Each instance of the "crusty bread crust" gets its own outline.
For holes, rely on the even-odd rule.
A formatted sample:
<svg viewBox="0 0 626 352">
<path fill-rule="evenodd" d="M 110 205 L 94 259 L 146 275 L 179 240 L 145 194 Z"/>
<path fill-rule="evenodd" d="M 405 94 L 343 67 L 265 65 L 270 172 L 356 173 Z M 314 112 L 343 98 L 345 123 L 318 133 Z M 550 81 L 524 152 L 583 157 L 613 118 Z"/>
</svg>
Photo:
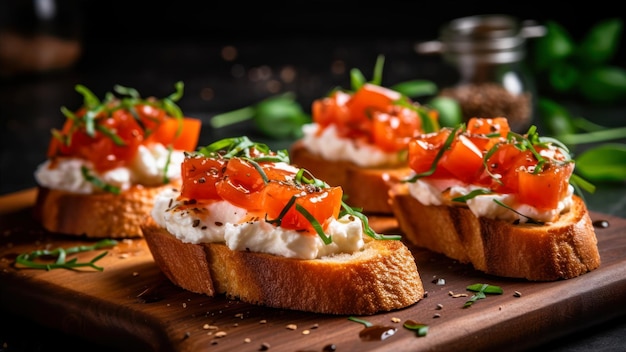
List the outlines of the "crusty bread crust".
<svg viewBox="0 0 626 352">
<path fill-rule="evenodd" d="M 328 161 L 306 149 L 301 141 L 296 141 L 292 146 L 290 152 L 291 163 L 301 168 L 307 169 L 317 178 L 325 181 L 332 186 L 341 186 L 346 197 L 346 203 L 353 207 L 362 208 L 364 213 L 371 214 L 392 214 L 392 210 L 389 204 L 388 193 L 391 186 L 411 173 L 409 166 L 399 167 L 365 168 L 346 161 Z"/>
<path fill-rule="evenodd" d="M 471 263 L 475 269 L 494 275 L 515 278 L 522 278 L 532 281 L 549 281 L 572 278 L 598 268 L 601 262 L 594 228 L 585 204 L 579 197 L 574 196 L 571 210 L 561 216 L 557 222 L 542 225 L 522 224 L 514 224 L 506 221 L 483 218 L 477 218 L 468 208 L 460 206 L 425 206 L 410 195 L 405 184 L 398 184 L 390 193 L 391 204 L 400 228 L 410 243 L 445 255 L 462 263 Z"/>
<path fill-rule="evenodd" d="M 338 315 L 345 314 L 366 315 L 403 308 L 418 302 L 424 296 L 424 289 L 412 253 L 400 240 L 368 240 L 364 251 L 352 255 L 344 254 L 312 260 L 301 260 L 254 252 L 230 250 L 224 243 L 189 244 L 181 242 L 151 220 L 143 226 L 144 236 L 156 263 L 172 283 L 186 290 L 207 295 L 224 294 L 229 298 L 269 307 Z"/>
<path fill-rule="evenodd" d="M 129 238 L 142 237 L 141 225 L 150 214 L 156 194 L 168 188 L 175 187 L 174 183 L 157 187 L 146 187 L 139 185 L 134 186 L 118 195 L 107 192 L 95 194 L 80 194 L 59 190 L 39 187 L 34 211 L 35 217 L 47 231 L 93 238 Z"/>
</svg>

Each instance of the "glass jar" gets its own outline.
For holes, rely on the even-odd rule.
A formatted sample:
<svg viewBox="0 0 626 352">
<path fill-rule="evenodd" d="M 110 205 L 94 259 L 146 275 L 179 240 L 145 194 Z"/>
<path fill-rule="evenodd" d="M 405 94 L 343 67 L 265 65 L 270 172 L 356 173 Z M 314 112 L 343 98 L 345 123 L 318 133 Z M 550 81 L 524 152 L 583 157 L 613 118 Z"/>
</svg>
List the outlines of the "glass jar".
<svg viewBox="0 0 626 352">
<path fill-rule="evenodd" d="M 0 1 L 0 77 L 49 72 L 68 68 L 78 61 L 82 53 L 82 40 L 83 2 L 79 0 L 40 0 L 18 1 Z"/>
<path fill-rule="evenodd" d="M 458 82 L 452 86 L 442 88 L 439 95 L 451 97 L 459 101 L 465 122 L 472 117 L 507 117 L 512 130 L 521 133 L 525 132 L 533 120 L 536 90 L 532 77 L 525 66 L 526 46 L 526 38 L 544 36 L 545 28 L 531 21 L 519 22 L 516 18 L 506 15 L 478 15 L 452 20 L 441 29 L 439 40 L 420 43 L 415 47 L 418 53 L 429 54 L 436 53 L 441 54 L 445 61 L 453 66 L 458 74 Z"/>
</svg>

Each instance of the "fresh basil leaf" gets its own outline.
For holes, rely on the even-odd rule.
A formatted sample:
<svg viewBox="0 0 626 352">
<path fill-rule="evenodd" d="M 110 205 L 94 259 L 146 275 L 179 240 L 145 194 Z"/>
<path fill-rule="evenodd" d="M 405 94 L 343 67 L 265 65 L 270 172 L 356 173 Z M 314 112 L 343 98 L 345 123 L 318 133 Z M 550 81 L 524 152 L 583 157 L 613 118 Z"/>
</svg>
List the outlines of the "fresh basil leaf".
<svg viewBox="0 0 626 352">
<path fill-rule="evenodd" d="M 403 322 L 403 327 L 409 330 L 415 331 L 416 335 L 419 337 L 423 337 L 427 335 L 428 331 L 428 325 L 412 321 L 408 321 L 404 323 Z"/>
<path fill-rule="evenodd" d="M 533 62 L 535 69 L 539 72 L 543 71 L 554 65 L 556 63 L 564 60 L 572 55 L 575 51 L 575 44 L 569 32 L 557 22 L 553 21 L 547 21 L 545 25 L 546 27 L 546 35 L 535 39 L 534 41 Z"/>
<path fill-rule="evenodd" d="M 607 143 L 602 145 L 586 150 L 575 159 L 576 163 L 576 171 L 586 179 L 593 182 L 624 182 L 626 179 L 626 144 L 614 143 Z"/>
<path fill-rule="evenodd" d="M 100 101 L 97 97 L 90 89 L 85 86 L 81 84 L 77 84 L 74 89 L 79 93 L 83 95 L 84 99 L 84 105 L 88 108 L 93 108 L 100 105 Z"/>
<path fill-rule="evenodd" d="M 401 82 L 390 87 L 390 89 L 394 90 L 402 94 L 411 98 L 433 95 L 437 93 L 438 89 L 437 85 L 431 81 L 425 80 L 411 80 L 407 81 Z"/>
<path fill-rule="evenodd" d="M 350 70 L 350 72 L 351 86 L 353 91 L 358 91 L 367 81 L 365 77 L 362 73 L 358 68 L 354 68 Z"/>
<path fill-rule="evenodd" d="M 385 60 L 385 56 L 381 54 L 376 57 L 378 58 L 377 59 L 375 65 L 372 80 L 369 82 L 376 85 L 382 85 L 382 76 L 384 65 Z"/>
<path fill-rule="evenodd" d="M 254 121 L 258 129 L 264 134 L 275 139 L 298 138 L 302 137 L 302 125 L 310 122 L 310 118 L 303 110 L 299 103 L 295 101 L 293 96 L 289 95 L 285 95 L 265 100 L 259 103 L 256 108 L 256 113 L 254 117 Z"/>
<path fill-rule="evenodd" d="M 487 284 L 477 283 L 478 284 L 473 284 L 466 287 L 467 290 L 477 292 L 482 292 L 492 294 L 502 294 L 504 290 L 500 287 L 495 285 L 491 285 Z"/>
<path fill-rule="evenodd" d="M 480 189 L 476 189 L 463 196 L 453 198 L 452 201 L 457 202 L 462 202 L 464 203 L 468 201 L 466 200 L 472 199 L 480 195 L 484 195 L 493 193 L 493 191 L 489 189 L 485 189 L 481 188 Z"/>
<path fill-rule="evenodd" d="M 537 106 L 539 116 L 546 131 L 546 135 L 551 135 L 558 136 L 566 134 L 572 134 L 576 133 L 576 128 L 573 119 L 568 110 L 558 103 L 553 100 L 546 98 L 539 98 Z"/>
<path fill-rule="evenodd" d="M 455 99 L 448 97 L 441 96 L 437 96 L 430 100 L 427 105 L 434 109 L 438 112 L 439 116 L 438 120 L 441 127 L 455 127 L 462 123 L 462 111 L 460 103 Z"/>
<path fill-rule="evenodd" d="M 568 62 L 563 62 L 558 65 L 555 65 L 549 68 L 548 78 L 552 88 L 556 91 L 564 93 L 573 91 L 576 88 L 578 80 L 580 76 L 580 71 L 578 67 Z"/>
<path fill-rule="evenodd" d="M 613 103 L 626 98 L 626 69 L 615 66 L 603 66 L 593 68 L 584 72 L 579 79 L 578 84 L 579 92 L 587 99 L 591 102 L 600 103 Z"/>
<path fill-rule="evenodd" d="M 588 66 L 607 64 L 614 56 L 618 47 L 621 33 L 623 26 L 622 18 L 610 18 L 599 22 L 590 29 L 577 47 L 576 56 L 581 63 Z"/>
</svg>

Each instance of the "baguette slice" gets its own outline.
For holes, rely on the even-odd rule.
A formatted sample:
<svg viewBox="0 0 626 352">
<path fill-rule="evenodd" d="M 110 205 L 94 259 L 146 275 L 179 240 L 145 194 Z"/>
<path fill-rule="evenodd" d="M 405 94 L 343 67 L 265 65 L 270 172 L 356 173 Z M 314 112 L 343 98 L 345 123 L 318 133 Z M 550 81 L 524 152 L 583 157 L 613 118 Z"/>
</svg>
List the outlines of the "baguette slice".
<svg viewBox="0 0 626 352">
<path fill-rule="evenodd" d="M 550 281 L 573 278 L 598 268 L 601 262 L 595 232 L 586 206 L 580 197 L 574 196 L 570 211 L 562 215 L 557 222 L 544 225 L 518 224 L 475 216 L 468 208 L 459 206 L 425 206 L 410 195 L 405 184 L 399 184 L 390 191 L 391 204 L 400 228 L 409 242 L 432 251 L 443 254 L 462 263 L 470 263 L 476 269 L 492 275 L 514 278 L 522 278 L 532 281 Z"/>
<path fill-rule="evenodd" d="M 364 213 L 373 214 L 392 214 L 392 209 L 389 204 L 389 191 L 391 186 L 410 174 L 411 170 L 408 166 L 396 167 L 365 168 L 348 161 L 328 161 L 313 153 L 306 148 L 301 141 L 296 141 L 292 146 L 290 152 L 290 159 L 293 164 L 310 171 L 319 178 L 325 181 L 332 186 L 341 186 L 346 196 L 346 203 L 353 207 L 362 208 Z"/>
<path fill-rule="evenodd" d="M 208 243 L 198 244 L 184 243 L 150 220 L 142 226 L 144 236 L 156 263 L 168 279 L 177 286 L 189 291 L 210 296 L 224 294 L 229 298 L 269 307 L 339 315 L 347 314 L 366 315 L 403 308 L 418 302 L 424 296 L 424 289 L 412 254 L 402 242 L 397 240 L 368 240 L 364 251 L 352 254 L 344 254 L 309 260 L 287 258 L 268 254 L 245 251 L 233 251 L 222 243 Z"/>
<path fill-rule="evenodd" d="M 92 194 L 80 194 L 38 186 L 38 192 L 34 212 L 35 219 L 39 221 L 47 231 L 92 238 L 131 238 L 142 237 L 141 225 L 150 214 L 153 206 L 154 196 L 164 190 L 173 187 L 173 183 L 156 187 L 147 187 L 136 185 L 118 195 L 107 192 Z"/>
</svg>

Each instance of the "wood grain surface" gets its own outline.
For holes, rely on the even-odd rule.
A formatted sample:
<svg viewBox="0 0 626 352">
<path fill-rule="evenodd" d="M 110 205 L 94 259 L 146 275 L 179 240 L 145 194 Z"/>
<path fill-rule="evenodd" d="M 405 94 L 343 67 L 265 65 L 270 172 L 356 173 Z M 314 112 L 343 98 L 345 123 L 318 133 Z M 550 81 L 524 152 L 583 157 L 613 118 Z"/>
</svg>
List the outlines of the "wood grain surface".
<svg viewBox="0 0 626 352">
<path fill-rule="evenodd" d="M 184 351 L 328 351 L 372 351 L 376 350 L 417 351 L 476 351 L 490 348 L 513 350 L 526 349 L 626 313 L 626 219 L 591 212 L 592 220 L 608 220 L 608 228 L 596 228 L 602 264 L 597 270 L 572 279 L 541 283 L 499 278 L 483 274 L 447 258 L 418 248 L 412 248 L 427 294 L 424 299 L 406 309 L 369 316 L 357 316 L 373 324 L 398 329 L 387 339 L 364 340 L 358 335 L 365 327 L 343 316 L 324 315 L 262 307 L 218 297 L 209 297 L 188 292 L 171 284 L 156 267 L 145 241 L 141 239 L 119 241 L 116 247 L 78 254 L 79 261 L 87 261 L 103 251 L 109 251 L 98 263 L 104 270 L 41 270 L 21 268 L 14 263 L 17 255 L 39 249 L 52 249 L 94 243 L 85 239 L 46 233 L 32 219 L 32 207 L 35 197 L 34 189 L 0 197 L 0 306 L 5 310 L 52 328 L 121 350 Z M 502 286 L 504 294 L 487 296 L 468 308 L 462 307 L 472 294 L 466 287 L 477 282 Z M 398 232 L 393 218 L 371 218 L 371 224 L 380 232 Z M 428 335 L 421 337 L 401 325 L 409 319 L 429 325 Z"/>
</svg>

